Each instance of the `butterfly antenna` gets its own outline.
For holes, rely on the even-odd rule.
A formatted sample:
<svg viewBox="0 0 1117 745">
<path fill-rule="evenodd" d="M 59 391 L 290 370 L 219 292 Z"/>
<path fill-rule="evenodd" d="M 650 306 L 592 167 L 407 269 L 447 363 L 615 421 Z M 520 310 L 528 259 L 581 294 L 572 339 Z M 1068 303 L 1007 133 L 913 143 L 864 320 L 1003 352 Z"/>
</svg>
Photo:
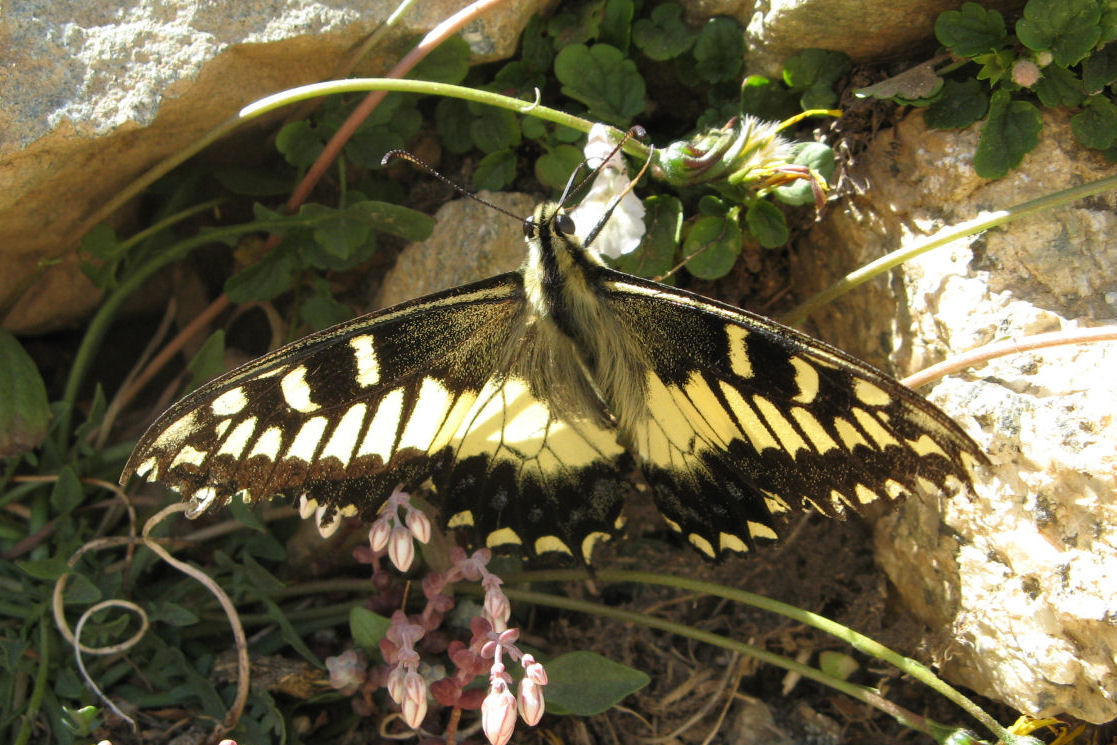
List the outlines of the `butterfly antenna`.
<svg viewBox="0 0 1117 745">
<path fill-rule="evenodd" d="M 397 158 L 405 160 L 427 172 L 449 186 L 462 195 L 494 209 L 519 221 L 523 220 L 522 216 L 517 215 L 512 212 L 484 199 L 469 191 L 457 183 L 445 176 L 434 168 L 407 150 L 396 149 L 387 152 L 382 159 L 381 166 L 385 167 Z"/>
<path fill-rule="evenodd" d="M 575 178 L 583 166 L 589 167 L 588 161 L 581 162 L 571 175 L 558 201 L 560 205 L 565 205 L 571 195 L 580 191 L 586 184 L 594 179 L 597 175 L 630 138 L 642 140 L 647 134 L 643 127 L 634 124 L 621 138 L 610 153 L 580 181 L 574 186 Z"/>
<path fill-rule="evenodd" d="M 583 246 L 589 246 L 601 231 L 610 218 L 612 213 L 622 199 L 634 189 L 636 185 L 642 178 L 648 169 L 654 157 L 655 148 L 651 145 L 648 158 L 641 169 L 622 191 L 611 199 L 601 218 L 590 231 L 583 242 Z"/>
</svg>

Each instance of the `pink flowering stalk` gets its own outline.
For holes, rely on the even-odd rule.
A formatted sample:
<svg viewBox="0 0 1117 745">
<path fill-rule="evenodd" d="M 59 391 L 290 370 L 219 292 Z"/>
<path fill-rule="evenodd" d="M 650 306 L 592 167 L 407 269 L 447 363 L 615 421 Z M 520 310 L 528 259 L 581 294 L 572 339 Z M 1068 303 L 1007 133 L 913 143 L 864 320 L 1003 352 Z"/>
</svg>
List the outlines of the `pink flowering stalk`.
<svg viewBox="0 0 1117 745">
<path fill-rule="evenodd" d="M 385 550 L 393 565 L 402 572 L 406 572 L 412 564 L 415 553 L 413 539 L 423 543 L 429 542 L 431 535 L 430 521 L 423 512 L 411 504 L 409 494 L 397 487 L 381 507 L 377 518 L 372 524 L 369 534 L 369 547 L 374 554 L 382 555 Z M 405 514 L 402 521 L 399 515 L 401 508 Z"/>
<path fill-rule="evenodd" d="M 410 728 L 418 730 L 426 716 L 431 696 L 438 705 L 457 710 L 481 710 L 483 731 L 493 745 L 504 745 L 512 735 L 517 714 L 532 727 L 540 721 L 545 708 L 542 688 L 548 683 L 544 667 L 515 645 L 520 631 L 507 626 L 511 613 L 509 601 L 501 589 L 502 580 L 486 568 L 492 553 L 485 548 L 468 555 L 462 548 L 451 549 L 452 566 L 445 572 L 431 572 L 422 579 L 422 591 L 427 603 L 421 613 L 410 616 L 399 609 L 392 613 L 390 626 L 379 646 L 387 665 L 368 670 L 362 656 L 351 650 L 326 660 L 333 687 L 348 693 L 361 693 L 361 700 L 353 705 L 360 714 L 372 711 L 371 694 L 381 685 L 400 707 L 402 718 Z M 451 586 L 460 581 L 479 582 L 484 590 L 482 613 L 470 622 L 472 637 L 468 646 L 460 641 L 450 641 L 445 650 L 456 671 L 429 681 L 420 668 L 419 642 L 429 649 L 442 650 L 431 638 L 454 605 Z M 397 517 L 399 508 L 409 510 L 405 519 L 408 546 L 414 538 L 429 540 L 429 522 L 410 505 L 406 493 L 394 493 L 370 531 L 370 545 L 356 551 L 358 559 L 374 566 L 374 579 L 387 577 L 379 571 L 378 559 L 386 553 L 399 568 L 390 546 L 401 527 Z M 515 695 L 509 689 L 512 679 L 505 669 L 504 657 L 519 661 L 525 672 Z M 488 673 L 491 682 L 488 691 L 467 687 L 477 676 Z M 445 739 L 452 741 L 457 719 L 453 716 Z M 426 667 L 428 677 L 434 668 Z"/>
</svg>

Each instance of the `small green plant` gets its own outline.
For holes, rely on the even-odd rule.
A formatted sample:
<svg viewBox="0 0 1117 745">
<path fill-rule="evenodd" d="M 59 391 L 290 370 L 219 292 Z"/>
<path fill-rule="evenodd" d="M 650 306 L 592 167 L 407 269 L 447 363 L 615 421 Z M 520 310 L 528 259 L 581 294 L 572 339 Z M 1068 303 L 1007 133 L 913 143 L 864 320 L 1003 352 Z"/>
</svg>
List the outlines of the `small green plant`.
<svg viewBox="0 0 1117 745">
<path fill-rule="evenodd" d="M 1117 71 L 1117 12 L 1105 0 L 1029 0 L 1010 34 L 1002 13 L 970 1 L 938 16 L 934 33 L 955 61 L 936 70 L 929 64 L 921 65 L 904 79 L 892 79 L 858 92 L 862 95 L 888 99 L 905 105 L 926 106 L 925 120 L 928 126 L 941 129 L 963 128 L 984 119 L 973 167 L 980 176 L 991 179 L 1001 178 L 1037 145 L 1042 123 L 1039 106 L 1078 109 L 1071 121 L 1072 132 L 1083 146 L 1101 151 L 1108 159 L 1117 160 L 1117 107 L 1113 99 Z"/>
</svg>

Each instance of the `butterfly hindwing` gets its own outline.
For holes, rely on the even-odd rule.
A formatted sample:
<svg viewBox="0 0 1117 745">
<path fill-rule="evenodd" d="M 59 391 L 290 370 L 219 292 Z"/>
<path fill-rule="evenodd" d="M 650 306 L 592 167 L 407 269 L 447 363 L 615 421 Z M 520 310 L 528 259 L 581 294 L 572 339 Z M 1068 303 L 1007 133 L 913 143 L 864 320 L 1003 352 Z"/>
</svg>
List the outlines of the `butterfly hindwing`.
<svg viewBox="0 0 1117 745">
<path fill-rule="evenodd" d="M 864 363 L 807 336 L 763 318 L 696 295 L 615 272 L 608 273 L 609 302 L 649 356 L 648 421 L 631 434 L 634 450 L 667 520 L 706 555 L 750 548 L 755 538 L 774 538 L 772 513 L 813 507 L 832 517 L 876 499 L 892 499 L 926 482 L 942 488 L 948 475 L 964 475 L 979 458 L 970 439 L 951 420 L 907 388 Z"/>
</svg>

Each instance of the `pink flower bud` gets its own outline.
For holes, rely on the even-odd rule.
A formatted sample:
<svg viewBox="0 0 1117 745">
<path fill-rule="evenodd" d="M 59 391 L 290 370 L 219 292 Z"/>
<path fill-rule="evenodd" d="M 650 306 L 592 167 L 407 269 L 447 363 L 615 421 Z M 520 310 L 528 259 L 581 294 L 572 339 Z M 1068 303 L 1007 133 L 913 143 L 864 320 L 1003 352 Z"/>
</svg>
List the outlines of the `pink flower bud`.
<svg viewBox="0 0 1117 745">
<path fill-rule="evenodd" d="M 406 513 L 405 522 L 407 527 L 415 538 L 421 543 L 425 544 L 430 541 L 431 533 L 431 525 L 429 520 L 425 514 L 418 509 L 412 508 Z"/>
<path fill-rule="evenodd" d="M 414 558 L 414 546 L 411 533 L 404 526 L 398 526 L 392 530 L 388 544 L 388 554 L 391 561 L 401 572 L 407 571 L 410 567 Z"/>
<path fill-rule="evenodd" d="M 422 699 L 416 700 L 410 697 L 406 697 L 401 706 L 402 715 L 405 722 L 414 729 L 418 729 L 426 716 L 428 705 L 425 695 Z"/>
<path fill-rule="evenodd" d="M 524 670 L 524 674 L 539 685 L 546 685 L 549 681 L 543 665 L 537 662 L 531 654 L 524 654 L 521 660 L 521 664 Z"/>
<path fill-rule="evenodd" d="M 508 600 L 504 593 L 498 589 L 493 589 L 485 593 L 484 604 L 484 612 L 495 627 L 501 627 L 506 625 L 510 615 L 510 605 Z"/>
<path fill-rule="evenodd" d="M 345 695 L 351 695 L 356 692 L 367 676 L 366 664 L 361 655 L 355 650 L 350 649 L 338 656 L 326 658 L 325 662 L 329 673 L 330 685 Z"/>
<path fill-rule="evenodd" d="M 481 707 L 482 717 L 482 728 L 486 736 L 492 745 L 504 745 L 509 741 L 515 726 L 516 712 L 516 700 L 502 679 L 495 679 L 492 684 L 490 690 Z"/>
<path fill-rule="evenodd" d="M 399 704 L 404 700 L 404 682 L 406 674 L 406 670 L 401 666 L 397 665 L 390 673 L 385 686 L 392 700 Z"/>
<path fill-rule="evenodd" d="M 1039 68 L 1035 62 L 1027 59 L 1019 59 L 1012 65 L 1011 77 L 1013 82 L 1023 87 L 1028 88 L 1035 85 L 1041 77 Z"/>
<path fill-rule="evenodd" d="M 538 724 L 544 712 L 545 707 L 542 686 L 526 675 L 520 681 L 518 692 L 518 707 L 519 713 L 524 722 L 530 726 Z"/>
<path fill-rule="evenodd" d="M 386 547 L 392 530 L 390 522 L 386 519 L 382 518 L 378 518 L 372 525 L 369 534 L 369 544 L 371 549 L 375 552 L 380 552 Z"/>
<path fill-rule="evenodd" d="M 425 701 L 427 697 L 427 693 L 426 684 L 423 678 L 416 672 L 412 671 L 407 673 L 404 680 L 404 694 L 405 698 L 417 701 L 421 700 Z"/>
</svg>

